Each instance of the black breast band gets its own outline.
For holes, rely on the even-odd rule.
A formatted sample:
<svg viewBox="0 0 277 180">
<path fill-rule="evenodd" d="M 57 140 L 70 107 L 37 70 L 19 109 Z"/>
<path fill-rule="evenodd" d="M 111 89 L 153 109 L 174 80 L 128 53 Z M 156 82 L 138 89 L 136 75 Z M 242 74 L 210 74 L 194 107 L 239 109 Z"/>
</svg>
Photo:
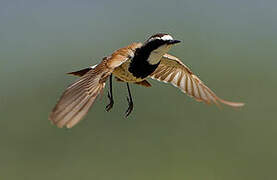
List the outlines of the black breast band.
<svg viewBox="0 0 277 180">
<path fill-rule="evenodd" d="M 140 48 L 137 49 L 133 58 L 131 61 L 128 71 L 129 70 L 135 77 L 140 78 L 145 78 L 155 71 L 158 66 L 160 62 L 156 64 L 153 65 L 148 62 L 147 60 L 149 57 L 152 51 L 156 49 L 164 43 L 163 41 L 152 41 L 154 42 L 150 42 Z"/>
</svg>

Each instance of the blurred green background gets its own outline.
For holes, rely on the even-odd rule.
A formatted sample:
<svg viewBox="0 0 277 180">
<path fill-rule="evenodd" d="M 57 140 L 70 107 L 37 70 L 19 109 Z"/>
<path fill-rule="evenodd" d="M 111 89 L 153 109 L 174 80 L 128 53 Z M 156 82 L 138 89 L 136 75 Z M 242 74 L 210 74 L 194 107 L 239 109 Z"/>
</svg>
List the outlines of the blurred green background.
<svg viewBox="0 0 277 180">
<path fill-rule="evenodd" d="M 0 73 L 1 77 L 0 100 L 0 142 L 0 179 L 22 179 L 27 180 L 48 179 L 147 180 L 157 179 L 226 180 L 264 179 L 272 180 L 277 178 L 277 121 L 276 117 L 277 65 L 277 2 L 273 0 L 171 0 L 150 1 L 144 0 L 131 1 L 41 0 L 0 0 Z M 104 108 L 107 103 L 106 92 L 102 100 L 98 100 L 84 120 L 72 129 L 58 129 L 48 121 L 48 115 L 64 89 L 76 79 L 64 73 L 87 67 L 100 61 L 102 57 L 134 41 L 143 41 L 151 35 L 158 32 L 166 32 L 181 40 L 181 44 L 172 49 L 171 53 L 179 57 L 212 89 L 221 97 L 229 100 L 246 102 L 246 106 L 239 110 L 224 106 L 221 110 L 216 107 L 196 102 L 171 86 L 152 81 L 153 87 L 148 89 L 135 85 L 131 86 L 136 108 L 128 119 L 124 118 L 124 113 L 127 107 L 125 84 L 117 83 L 114 89 L 116 103 L 111 112 L 107 113 Z"/>
</svg>

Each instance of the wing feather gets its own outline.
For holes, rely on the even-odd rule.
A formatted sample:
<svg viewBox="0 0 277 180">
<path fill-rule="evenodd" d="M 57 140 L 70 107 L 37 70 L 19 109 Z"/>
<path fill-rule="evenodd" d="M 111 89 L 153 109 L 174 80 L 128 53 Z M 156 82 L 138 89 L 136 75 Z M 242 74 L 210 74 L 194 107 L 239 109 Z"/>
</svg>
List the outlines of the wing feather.
<svg viewBox="0 0 277 180">
<path fill-rule="evenodd" d="M 102 62 L 92 67 L 88 68 L 78 71 L 69 73 L 80 77 L 80 79 L 75 82 L 67 88 L 50 114 L 49 118 L 53 123 L 59 127 L 65 127 L 70 128 L 77 124 L 86 114 L 95 101 L 98 95 L 102 93 L 105 86 L 105 82 L 115 68 L 119 66 L 134 56 L 135 49 L 141 46 L 141 43 L 134 43 L 130 45 L 120 49 L 114 52 L 111 56 L 103 58 Z"/>
<path fill-rule="evenodd" d="M 195 98 L 197 101 L 201 101 L 206 103 L 208 104 L 213 103 L 217 105 L 219 105 L 218 101 L 219 102 L 233 107 L 240 107 L 244 105 L 244 103 L 227 101 L 220 98 L 211 90 L 195 75 L 194 75 L 192 71 L 177 58 L 171 55 L 167 54 L 165 54 L 162 58 L 160 63 L 158 67 L 150 76 L 153 80 L 154 79 L 168 83 L 170 83 L 182 90 L 185 93 L 190 96 Z"/>
<path fill-rule="evenodd" d="M 79 80 L 68 87 L 65 91 L 61 97 L 50 115 L 49 119 L 55 124 L 59 127 L 65 126 L 68 128 L 72 127 L 77 123 L 85 116 L 97 97 L 103 89 L 106 83 L 100 81 L 105 71 L 101 71 L 97 72 L 97 69 L 91 69 L 86 75 L 82 76 Z"/>
</svg>

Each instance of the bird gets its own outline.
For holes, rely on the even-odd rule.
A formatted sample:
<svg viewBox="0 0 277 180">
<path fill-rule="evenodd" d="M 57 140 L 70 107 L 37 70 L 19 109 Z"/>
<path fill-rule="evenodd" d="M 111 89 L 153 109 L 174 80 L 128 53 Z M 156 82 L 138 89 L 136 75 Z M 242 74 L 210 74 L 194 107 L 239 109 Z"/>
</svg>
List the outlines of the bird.
<svg viewBox="0 0 277 180">
<path fill-rule="evenodd" d="M 128 102 L 128 108 L 124 114 L 127 118 L 133 110 L 133 100 L 130 89 L 129 83 L 140 85 L 146 87 L 152 87 L 148 79 L 154 79 L 166 83 L 170 83 L 197 101 L 203 102 L 207 104 L 214 104 L 218 105 L 221 103 L 233 107 L 242 107 L 245 103 L 228 101 L 220 98 L 197 77 L 180 59 L 167 53 L 175 45 L 180 43 L 181 41 L 175 39 L 167 33 L 158 33 L 149 37 L 144 43 L 138 42 L 134 42 L 125 47 L 119 49 L 113 52 L 111 55 L 104 57 L 100 63 L 90 67 L 81 70 L 67 73 L 71 75 L 77 76 L 80 78 L 68 87 L 63 93 L 50 114 L 49 118 L 51 122 L 60 128 L 64 127 L 71 128 L 77 124 L 87 113 L 95 101 L 98 96 L 102 96 L 106 82 L 109 80 L 109 90 L 107 94 L 110 103 L 106 107 L 106 111 L 110 111 L 114 105 L 114 101 L 112 87 L 112 80 L 114 75 L 117 81 L 126 83 L 128 94 L 127 100 Z"/>
</svg>

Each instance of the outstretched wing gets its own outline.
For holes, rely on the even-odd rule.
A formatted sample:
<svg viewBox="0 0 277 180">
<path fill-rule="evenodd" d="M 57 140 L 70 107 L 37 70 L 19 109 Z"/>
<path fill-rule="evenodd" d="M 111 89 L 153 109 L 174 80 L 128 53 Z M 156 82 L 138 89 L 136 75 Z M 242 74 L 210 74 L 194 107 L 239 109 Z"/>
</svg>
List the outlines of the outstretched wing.
<svg viewBox="0 0 277 180">
<path fill-rule="evenodd" d="M 107 79 L 116 67 L 120 66 L 121 64 L 125 62 L 129 59 L 134 55 L 134 50 L 141 44 L 137 43 L 133 43 L 133 44 L 115 51 L 110 57 L 105 57 L 101 63 L 93 67 L 89 68 L 79 71 L 71 73 L 70 74 L 81 76 L 81 78 L 67 88 L 52 111 L 49 117 L 50 120 L 59 127 L 65 127 L 70 128 L 77 124 L 87 113 L 90 108 L 99 94 L 103 91 Z"/>
<path fill-rule="evenodd" d="M 217 104 L 218 106 L 218 102 L 234 107 L 240 107 L 244 105 L 244 103 L 232 102 L 224 100 L 220 98 L 201 81 L 197 76 L 192 73 L 192 71 L 177 58 L 171 55 L 167 54 L 165 54 L 162 58 L 160 63 L 158 67 L 150 76 L 153 80 L 154 79 L 167 83 L 170 83 L 177 87 L 185 93 L 186 93 L 190 96 L 195 98 L 198 101 L 202 101 L 208 104 L 213 103 Z"/>
<path fill-rule="evenodd" d="M 71 128 L 81 120 L 85 116 L 97 97 L 103 89 L 105 85 L 105 79 L 103 79 L 103 76 L 106 76 L 105 73 L 108 74 L 108 73 L 99 68 L 96 68 L 91 70 L 83 76 L 77 81 L 68 87 L 62 95 L 58 102 L 51 113 L 49 117 L 50 120 L 59 127 L 67 126 L 67 128 Z"/>
</svg>

